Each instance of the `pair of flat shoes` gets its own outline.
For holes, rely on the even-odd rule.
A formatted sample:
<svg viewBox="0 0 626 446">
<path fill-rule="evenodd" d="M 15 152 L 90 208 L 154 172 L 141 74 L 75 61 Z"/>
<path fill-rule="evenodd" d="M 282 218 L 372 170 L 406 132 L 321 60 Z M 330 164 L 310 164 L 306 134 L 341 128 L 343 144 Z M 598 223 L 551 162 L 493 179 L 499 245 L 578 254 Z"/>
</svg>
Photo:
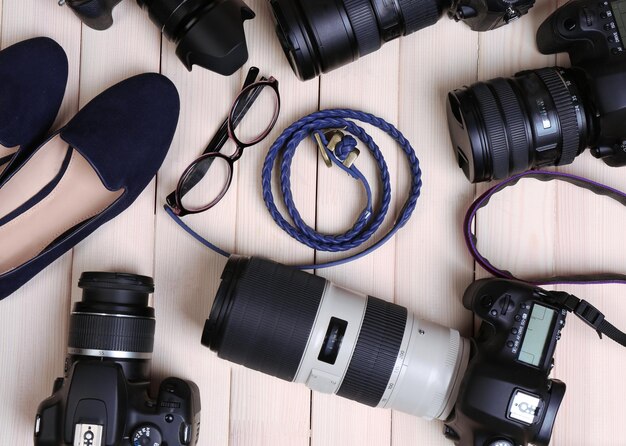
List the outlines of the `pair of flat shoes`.
<svg viewBox="0 0 626 446">
<path fill-rule="evenodd" d="M 110 88 L 89 102 L 66 126 L 46 136 L 59 110 L 67 84 L 68 65 L 65 53 L 58 44 L 48 38 L 38 38 L 19 43 L 0 52 L 0 300 L 8 296 L 102 225 L 117 216 L 131 205 L 155 176 L 167 153 L 176 130 L 180 107 L 178 93 L 174 85 L 164 76 L 152 73 L 132 77 Z"/>
</svg>

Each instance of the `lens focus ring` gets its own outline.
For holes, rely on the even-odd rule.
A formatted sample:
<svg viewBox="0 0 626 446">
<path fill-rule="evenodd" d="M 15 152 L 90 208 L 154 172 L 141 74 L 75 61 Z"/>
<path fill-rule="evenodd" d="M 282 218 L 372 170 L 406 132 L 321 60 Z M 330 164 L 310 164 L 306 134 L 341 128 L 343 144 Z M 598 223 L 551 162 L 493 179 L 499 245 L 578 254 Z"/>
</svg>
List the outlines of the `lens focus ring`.
<svg viewBox="0 0 626 446">
<path fill-rule="evenodd" d="M 482 115 L 484 120 L 486 136 L 488 140 L 488 146 L 491 150 L 493 179 L 501 179 L 506 178 L 509 174 L 509 157 L 505 126 L 499 108 L 492 92 L 485 83 L 474 84 L 473 91 L 475 95 Z"/>
<path fill-rule="evenodd" d="M 407 312 L 406 308 L 369 296 L 367 305 L 361 329 L 350 364 L 337 395 L 374 407 L 378 405 L 385 391 L 397 360 L 407 322 Z"/>
<path fill-rule="evenodd" d="M 555 68 L 546 68 L 535 71 L 544 83 L 548 89 L 554 102 L 559 117 L 562 139 L 562 153 L 557 165 L 562 165 L 571 164 L 578 154 L 580 142 L 580 135 L 576 113 L 572 100 L 572 96 L 563 79 L 558 73 Z"/>
<path fill-rule="evenodd" d="M 124 317 L 113 315 L 106 315 L 83 313 L 73 313 L 70 322 L 68 348 L 76 350 L 92 350 L 116 352 L 152 353 L 154 344 L 155 320 L 150 318 L 132 317 Z"/>
<path fill-rule="evenodd" d="M 509 154 L 512 160 L 512 165 L 518 168 L 527 169 L 529 165 L 529 153 L 531 149 L 529 145 L 529 137 L 526 130 L 525 117 L 519 100 L 510 84 L 504 78 L 497 78 L 490 83 L 501 105 L 506 123 L 507 132 L 511 149 Z"/>
<path fill-rule="evenodd" d="M 405 35 L 407 35 L 419 30 L 435 24 L 439 20 L 440 13 L 437 2 L 420 0 L 398 0 L 404 21 Z"/>
<path fill-rule="evenodd" d="M 366 55 L 378 50 L 381 46 L 381 37 L 379 33 L 377 19 L 373 9 L 369 0 L 345 0 L 344 5 L 348 16 L 352 25 L 357 42 L 360 56 Z"/>
</svg>

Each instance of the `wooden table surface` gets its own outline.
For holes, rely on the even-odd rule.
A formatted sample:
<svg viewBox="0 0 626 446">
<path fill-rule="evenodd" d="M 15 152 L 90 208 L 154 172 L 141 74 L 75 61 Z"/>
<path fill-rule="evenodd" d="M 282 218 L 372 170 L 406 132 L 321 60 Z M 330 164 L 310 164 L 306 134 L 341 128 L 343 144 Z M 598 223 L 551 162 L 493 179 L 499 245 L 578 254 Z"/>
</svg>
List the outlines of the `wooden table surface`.
<svg viewBox="0 0 626 446">
<path fill-rule="evenodd" d="M 215 294 L 225 259 L 199 245 L 168 218 L 161 207 L 185 166 L 199 154 L 226 113 L 251 63 L 280 80 L 283 108 L 278 125 L 268 141 L 247 153 L 238 164 L 233 187 L 220 205 L 209 212 L 185 219 L 200 233 L 225 248 L 243 254 L 263 256 L 287 263 L 318 261 L 333 257 L 304 247 L 277 229 L 262 203 L 259 171 L 270 143 L 291 122 L 317 109 L 350 107 L 375 113 L 398 126 L 414 145 L 423 170 L 424 188 L 412 220 L 385 247 L 352 264 L 318 272 L 339 284 L 407 306 L 418 316 L 457 328 L 467 337 L 474 331 L 473 317 L 461 304 L 462 293 L 474 278 L 486 275 L 473 263 L 464 246 L 460 224 L 466 207 L 484 187 L 470 185 L 457 167 L 450 146 L 443 102 L 448 91 L 462 85 L 499 76 L 509 76 L 521 69 L 555 65 L 557 58 L 538 54 L 534 42 L 534 32 L 557 4 L 541 0 L 527 17 L 499 30 L 481 34 L 446 19 L 410 37 L 386 44 L 381 51 L 314 81 L 302 83 L 293 75 L 274 36 L 266 0 L 249 1 L 259 17 L 246 25 L 250 52 L 249 65 L 228 79 L 197 67 L 189 74 L 174 54 L 174 49 L 133 1 L 127 0 L 116 9 L 114 28 L 102 33 L 84 27 L 68 8 L 57 7 L 55 0 L 0 0 L 2 47 L 42 34 L 56 39 L 68 54 L 70 66 L 68 90 L 56 126 L 68 121 L 79 108 L 104 89 L 132 75 L 148 71 L 162 72 L 178 86 L 182 102 L 180 124 L 168 156 L 157 178 L 131 208 L 46 269 L 15 294 L 0 303 L 1 342 L 0 347 L 0 446 L 31 445 L 35 412 L 40 401 L 49 396 L 54 379 L 63 372 L 70 304 L 81 297 L 76 283 L 82 271 L 122 271 L 154 276 L 156 283 L 157 338 L 152 368 L 155 381 L 171 375 L 194 380 L 202 390 L 202 426 L 199 445 L 304 446 L 383 446 L 446 445 L 440 422 L 429 422 L 397 412 L 369 408 L 337 397 L 311 393 L 306 387 L 285 382 L 224 362 L 200 344 L 201 332 Z M 478 228 L 484 250 L 499 263 L 525 275 L 626 269 L 625 212 L 608 200 L 563 185 L 526 183 L 495 201 L 492 210 L 479 215 Z M 601 340 L 577 319 L 571 316 L 557 351 L 554 375 L 569 386 L 554 429 L 554 446 L 605 446 L 626 445 L 620 426 L 624 415 L 626 350 L 608 340 Z M 322 231 L 345 230 L 363 205 L 358 185 L 336 169 L 322 167 L 313 144 L 303 144 L 295 160 L 293 178 L 295 199 L 305 219 Z M 619 327 L 626 327 L 625 288 L 617 286 L 567 287 L 597 306 Z M 398 212 L 405 197 L 409 174 L 398 147 L 375 132 L 391 170 L 394 189 L 392 211 Z M 586 153 L 564 169 L 626 190 L 624 170 L 609 168 Z M 358 162 L 373 179 L 371 164 L 364 156 Z"/>
</svg>

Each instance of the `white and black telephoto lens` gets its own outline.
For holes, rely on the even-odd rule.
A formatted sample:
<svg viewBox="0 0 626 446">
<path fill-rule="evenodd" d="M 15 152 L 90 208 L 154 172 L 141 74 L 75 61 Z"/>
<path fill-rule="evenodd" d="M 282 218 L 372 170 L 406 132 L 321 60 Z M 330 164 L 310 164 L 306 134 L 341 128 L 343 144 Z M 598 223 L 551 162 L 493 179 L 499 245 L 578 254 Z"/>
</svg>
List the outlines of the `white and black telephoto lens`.
<svg viewBox="0 0 626 446">
<path fill-rule="evenodd" d="M 202 343 L 212 349 L 221 358 L 288 381 L 302 383 L 314 390 L 338 395 L 373 407 L 390 408 L 428 419 L 446 419 L 453 408 L 470 355 L 469 341 L 461 336 L 458 331 L 416 318 L 404 307 L 340 287 L 320 277 L 263 259 L 232 256 L 222 275 L 222 281 L 204 330 Z"/>
</svg>

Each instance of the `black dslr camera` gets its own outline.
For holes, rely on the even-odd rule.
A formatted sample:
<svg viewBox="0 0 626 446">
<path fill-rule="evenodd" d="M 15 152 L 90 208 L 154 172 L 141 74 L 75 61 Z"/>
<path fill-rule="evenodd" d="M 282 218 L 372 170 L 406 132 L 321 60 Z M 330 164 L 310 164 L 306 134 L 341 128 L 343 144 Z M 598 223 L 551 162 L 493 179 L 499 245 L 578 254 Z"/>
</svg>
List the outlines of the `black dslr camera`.
<svg viewBox="0 0 626 446">
<path fill-rule="evenodd" d="M 537 446 L 548 446 L 558 410 L 565 393 L 565 384 L 557 380 L 550 380 L 548 376 L 553 367 L 555 348 L 565 324 L 567 311 L 558 305 L 556 300 L 549 292 L 521 283 L 500 279 L 483 279 L 473 283 L 466 291 L 463 300 L 464 306 L 475 313 L 482 321 L 478 334 L 472 341 L 472 357 L 464 374 L 454 411 L 449 419 L 445 421 L 444 435 L 455 443 L 463 445 L 498 446 L 514 446 L 531 443 Z"/>
<path fill-rule="evenodd" d="M 176 54 L 190 72 L 194 64 L 223 75 L 231 75 L 247 62 L 248 55 L 243 25 L 244 21 L 255 18 L 255 13 L 241 0 L 137 0 L 138 5 L 147 10 L 151 19 L 168 38 L 177 45 Z M 60 4 L 67 4 L 86 25 L 97 30 L 108 29 L 113 23 L 112 10 L 123 0 L 62 0 Z"/>
<path fill-rule="evenodd" d="M 150 364 L 153 348 L 155 326 L 154 309 L 148 306 L 149 294 L 154 291 L 153 280 L 148 277 L 126 274 L 104 273 L 83 273 L 78 285 L 84 290 L 82 302 L 76 303 L 71 316 L 65 378 L 59 378 L 54 382 L 53 395 L 39 405 L 36 418 L 34 442 L 35 446 L 58 446 L 62 445 L 85 446 L 173 446 L 194 445 L 198 441 L 200 418 L 200 392 L 194 383 L 176 378 L 168 378 L 162 382 L 156 399 L 149 398 Z"/>
<path fill-rule="evenodd" d="M 329 0 L 269 0 L 275 22 L 277 34 L 286 55 L 296 75 L 302 80 L 308 80 L 354 61 L 381 48 L 384 43 L 435 24 L 445 12 L 452 19 L 465 22 L 473 31 L 485 31 L 492 30 L 511 22 L 525 14 L 534 4 L 535 0 Z"/>
<path fill-rule="evenodd" d="M 460 166 L 470 181 L 477 182 L 505 178 L 528 169 L 551 165 L 568 165 L 589 146 L 593 155 L 611 166 L 626 166 L 626 55 L 624 40 L 626 36 L 626 0 L 604 1 L 586 0 L 569 2 L 553 13 L 540 27 L 537 34 L 538 49 L 545 54 L 568 52 L 572 63 L 572 68 L 555 67 L 521 72 L 509 79 L 498 78 L 456 90 L 448 95 L 448 121 L 453 146 Z"/>
<path fill-rule="evenodd" d="M 204 330 L 202 342 L 222 358 L 288 381 L 306 384 L 311 389 L 344 397 L 370 406 L 397 410 L 427 419 L 437 419 L 445 422 L 444 435 L 458 446 L 547 446 L 565 390 L 564 383 L 549 378 L 555 351 L 568 311 L 574 312 L 588 324 L 608 335 L 617 333 L 604 320 L 604 316 L 589 304 L 567 293 L 548 291 L 519 282 L 500 279 L 486 279 L 475 282 L 465 292 L 463 304 L 483 320 L 478 336 L 471 339 L 462 338 L 458 331 L 416 318 L 404 307 L 342 288 L 322 278 L 266 260 L 232 256 L 228 263 Z"/>
</svg>

